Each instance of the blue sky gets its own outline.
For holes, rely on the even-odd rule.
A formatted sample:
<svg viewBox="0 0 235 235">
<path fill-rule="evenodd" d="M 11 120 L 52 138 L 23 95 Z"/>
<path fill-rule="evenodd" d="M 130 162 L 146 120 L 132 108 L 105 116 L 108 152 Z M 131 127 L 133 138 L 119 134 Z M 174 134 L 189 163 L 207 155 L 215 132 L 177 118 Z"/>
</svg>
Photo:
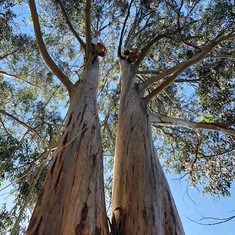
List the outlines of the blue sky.
<svg viewBox="0 0 235 235">
<path fill-rule="evenodd" d="M 167 175 L 168 182 L 169 182 L 174 199 L 184 227 L 186 235 L 235 235 L 235 219 L 232 220 L 226 223 L 210 226 L 204 225 L 200 225 L 189 220 L 190 219 L 196 221 L 204 217 L 211 217 L 222 218 L 229 217 L 235 215 L 235 195 L 234 191 L 235 187 L 234 183 L 231 188 L 231 192 L 232 196 L 230 198 L 218 199 L 214 199 L 209 196 L 202 196 L 198 190 L 193 188 L 189 188 L 187 186 L 186 180 L 177 180 L 177 176 L 173 175 Z M 200 222 L 208 223 L 208 221 L 202 221 Z M 187 187 L 188 189 L 188 193 L 187 192 Z"/>
<path fill-rule="evenodd" d="M 235 214 L 235 192 L 234 194 L 235 185 L 232 186 L 231 191 L 232 197 L 218 200 L 216 200 L 211 197 L 207 196 L 201 196 L 199 192 L 195 189 L 188 188 L 188 195 L 187 192 L 187 183 L 184 179 L 180 180 L 174 180 L 178 177 L 174 175 L 167 175 L 168 181 L 170 185 L 173 196 L 185 230 L 186 235 L 235 235 L 235 219 L 223 224 L 211 226 L 205 226 L 197 224 L 188 219 L 197 220 L 205 216 L 222 218 L 231 216 Z M 10 206 L 12 205 L 13 197 L 9 196 L 9 189 L 7 189 L 0 193 L 0 208 L 5 201 Z M 23 8 L 21 13 L 23 17 L 28 14 L 28 8 Z M 22 18 L 18 18 L 19 22 Z M 204 221 L 205 223 L 208 221 Z"/>
</svg>

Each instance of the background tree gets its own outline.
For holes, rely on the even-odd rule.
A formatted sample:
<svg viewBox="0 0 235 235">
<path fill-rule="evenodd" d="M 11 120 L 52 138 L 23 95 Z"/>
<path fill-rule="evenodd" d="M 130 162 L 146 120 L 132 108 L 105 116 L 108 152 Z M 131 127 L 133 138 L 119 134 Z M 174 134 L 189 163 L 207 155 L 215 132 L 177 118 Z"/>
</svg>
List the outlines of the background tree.
<svg viewBox="0 0 235 235">
<path fill-rule="evenodd" d="M 90 222 L 92 231 L 107 233 L 107 222 L 104 207 L 101 142 L 99 134 L 98 112 L 101 120 L 103 145 L 106 156 L 113 155 L 113 142 L 120 90 L 118 65 L 115 52 L 120 39 L 119 53 L 122 77 L 122 84 L 116 153 L 115 171 L 120 176 L 114 178 L 113 210 L 114 214 L 112 228 L 114 234 L 124 229 L 129 234 L 138 230 L 136 225 L 141 224 L 139 233 L 156 234 L 151 229 L 155 227 L 158 233 L 173 233 L 184 234 L 166 181 L 158 161 L 154 154 L 156 149 L 159 158 L 167 169 L 188 177 L 194 186 L 202 185 L 204 192 L 217 196 L 227 196 L 234 176 L 233 154 L 234 148 L 234 80 L 233 56 L 234 50 L 234 14 L 231 1 L 184 1 L 122 1 L 93 1 L 90 6 L 88 1 L 47 1 L 37 3 L 37 13 L 31 0 L 31 9 L 38 43 L 45 60 L 41 57 L 34 38 L 34 31 L 28 21 L 30 14 L 26 10 L 28 5 L 22 4 L 26 16 L 19 28 L 21 16 L 19 6 L 15 7 L 12 1 L 2 3 L 1 23 L 6 29 L 1 40 L 1 81 L 3 89 L 1 96 L 1 153 L 1 179 L 15 180 L 16 205 L 10 213 L 3 206 L 2 211 L 2 231 L 11 230 L 13 234 L 23 228 L 18 223 L 29 215 L 20 207 L 32 209 L 49 165 L 53 161 L 55 176 L 51 177 L 53 166 L 48 172 L 46 191 L 42 197 L 43 203 L 38 202 L 34 215 L 38 219 L 29 231 L 34 232 L 42 217 L 51 219 L 48 208 L 44 209 L 47 196 L 51 191 L 51 207 L 60 212 L 65 204 L 67 216 L 78 206 L 77 216 L 66 217 L 69 222 L 65 226 L 54 228 L 63 231 L 70 227 L 82 235 Z M 94 37 L 100 40 L 110 49 L 106 59 L 102 61 L 100 70 L 95 56 L 101 51 L 94 47 L 90 55 L 92 46 L 91 41 Z M 75 192 L 69 188 L 73 182 L 70 177 L 78 181 L 73 189 L 84 187 L 84 201 L 74 200 L 71 193 L 67 198 L 66 193 Z M 90 156 L 99 149 L 97 158 L 85 158 L 75 161 L 82 146 L 91 146 L 88 151 Z M 95 203 L 102 211 L 98 223 L 86 219 L 99 217 L 98 213 L 90 216 Z M 98 190 L 92 190 L 90 195 L 88 183 L 100 185 Z M 100 72 L 100 89 L 98 95 L 94 92 L 98 87 L 98 69 Z M 57 176 L 61 176 L 57 189 L 53 189 Z M 95 197 L 100 198 L 100 202 L 84 202 Z M 96 180 L 88 180 L 91 170 Z M 51 213 L 60 220 L 60 213 Z M 91 134 L 96 141 L 88 141 Z M 84 23 L 85 15 L 91 19 Z M 79 122 L 76 117 L 82 118 L 82 112 L 84 119 Z M 39 225 L 43 231 L 44 222 Z M 100 104 L 97 109 L 96 98 Z M 58 202 L 55 208 L 53 200 Z M 64 115 L 69 106 L 69 113 Z M 59 146 L 58 139 L 62 133 Z M 69 182 L 62 187 L 64 181 Z M 111 179 L 111 173 L 106 176 Z M 169 216 L 171 211 L 175 216 Z M 77 176 L 84 174 L 84 178 Z M 94 162 L 96 167 L 92 168 Z"/>
<path fill-rule="evenodd" d="M 1 106 L 0 110 L 1 116 L 1 154 L 0 168 L 1 174 L 1 185 L 4 180 L 13 181 L 23 176 L 25 172 L 29 172 L 29 174 L 17 182 L 13 191 L 16 197 L 14 206 L 11 211 L 7 211 L 6 204 L 3 204 L 1 215 L 1 233 L 5 233 L 7 229 L 14 223 L 19 212 L 19 208 L 24 205 L 24 196 L 29 193 L 30 186 L 37 172 L 36 166 L 44 154 L 49 142 L 51 138 L 52 128 L 54 133 L 53 136 L 55 139 L 59 129 L 57 124 L 62 122 L 59 112 L 56 109 L 57 103 L 64 94 L 57 82 L 52 81 L 52 73 L 46 68 L 39 55 L 35 41 L 29 35 L 23 34 L 19 27 L 20 22 L 16 20 L 16 12 L 13 11 L 15 4 L 11 1 L 2 1 L 0 6 L 1 8 L 1 37 L 0 41 L 1 45 L 0 54 L 1 65 L 0 69 L 1 95 Z M 30 196 L 34 202 L 41 190 L 41 186 L 45 173 L 42 173 L 40 180 L 36 184 Z M 21 219 L 23 223 L 27 218 L 27 214 L 23 213 Z M 55 103 L 51 102 L 53 97 Z M 21 230 L 22 227 L 17 229 Z"/>
</svg>

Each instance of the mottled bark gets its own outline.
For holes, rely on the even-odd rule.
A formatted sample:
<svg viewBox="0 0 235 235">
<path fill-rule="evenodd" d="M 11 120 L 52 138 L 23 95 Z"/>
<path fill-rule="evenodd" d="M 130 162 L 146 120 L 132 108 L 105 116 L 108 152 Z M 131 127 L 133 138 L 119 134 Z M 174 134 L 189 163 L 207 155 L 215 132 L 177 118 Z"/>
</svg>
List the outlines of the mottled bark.
<svg viewBox="0 0 235 235">
<path fill-rule="evenodd" d="M 42 194 L 37 203 L 34 211 L 27 231 L 27 235 L 35 234 L 44 235 L 102 235 L 108 234 L 107 227 L 107 218 L 105 208 L 103 181 L 103 164 L 100 131 L 96 98 L 97 94 L 99 65 L 97 60 L 89 65 L 83 75 L 83 79 L 79 83 L 75 93 L 71 100 L 71 104 L 63 135 L 58 146 L 58 152 L 48 172 Z"/>
<path fill-rule="evenodd" d="M 117 135 L 114 168 L 114 176 L 112 206 L 113 211 L 117 208 L 121 208 L 125 214 L 123 226 L 124 235 L 184 235 L 183 228 L 171 194 L 170 189 L 158 159 L 155 155 L 153 144 L 151 137 L 151 121 L 149 115 L 147 104 L 142 98 L 141 91 L 136 83 L 135 70 L 130 64 L 121 59 L 121 70 L 122 74 L 121 89 L 121 95 L 119 117 L 117 129 Z M 117 221 L 121 218 L 116 218 Z"/>
</svg>

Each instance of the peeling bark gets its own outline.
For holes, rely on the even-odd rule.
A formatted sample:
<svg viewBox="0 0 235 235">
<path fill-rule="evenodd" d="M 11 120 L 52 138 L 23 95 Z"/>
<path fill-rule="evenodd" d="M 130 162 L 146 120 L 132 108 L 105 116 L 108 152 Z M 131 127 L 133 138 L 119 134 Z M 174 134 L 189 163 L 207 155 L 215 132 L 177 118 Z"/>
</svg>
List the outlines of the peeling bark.
<svg viewBox="0 0 235 235">
<path fill-rule="evenodd" d="M 147 103 L 143 100 L 141 92 L 137 83 L 136 84 L 135 69 L 130 64 L 121 59 L 121 67 L 122 77 L 120 106 L 115 155 L 112 206 L 113 211 L 117 208 L 122 208 L 125 214 L 125 218 L 123 226 L 124 234 L 133 235 L 184 235 L 184 231 L 167 182 L 159 161 L 155 154 L 151 136 L 151 126 Z"/>
<path fill-rule="evenodd" d="M 97 104 L 96 100 L 98 84 L 98 71 L 99 69 L 98 60 L 94 60 L 84 73 L 83 79 L 79 83 L 75 93 L 71 100 L 71 104 L 63 135 L 58 146 L 58 152 L 48 172 L 43 189 L 42 193 L 37 203 L 34 211 L 26 235 L 36 234 L 43 235 L 86 235 L 97 234 L 108 235 L 107 221 L 107 217 L 105 208 L 103 178 L 103 165 L 100 130 L 99 121 L 97 113 Z"/>
</svg>

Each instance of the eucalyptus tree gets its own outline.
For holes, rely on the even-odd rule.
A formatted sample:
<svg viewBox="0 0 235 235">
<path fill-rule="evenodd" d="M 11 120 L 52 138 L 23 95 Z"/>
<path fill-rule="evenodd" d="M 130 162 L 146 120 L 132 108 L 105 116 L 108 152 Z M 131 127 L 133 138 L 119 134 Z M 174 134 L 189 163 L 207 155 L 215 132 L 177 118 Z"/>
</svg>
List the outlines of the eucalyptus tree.
<svg viewBox="0 0 235 235">
<path fill-rule="evenodd" d="M 34 0 L 29 0 L 30 14 L 34 29 L 31 31 L 30 25 L 22 26 L 26 34 L 17 34 L 17 24 L 13 20 L 13 10 L 5 23 L 12 31 L 6 30 L 10 37 L 4 36 L 1 49 L 1 81 L 4 85 L 4 104 L 1 108 L 1 126 L 3 153 L 6 159 L 1 166 L 1 171 L 12 179 L 18 176 L 17 185 L 19 189 L 20 206 L 26 207 L 28 202 L 22 202 L 24 198 L 34 194 L 34 201 L 37 194 L 42 191 L 35 208 L 26 234 L 185 234 L 159 160 L 170 170 L 188 176 L 193 185 L 203 184 L 204 191 L 216 195 L 228 195 L 230 186 L 234 176 L 234 114 L 233 110 L 234 94 L 233 67 L 234 49 L 234 15 L 231 1 L 226 1 L 152 1 L 72 1 L 57 0 L 43 1 L 35 4 Z M 103 147 L 108 155 L 112 155 L 113 147 L 111 141 L 115 135 L 115 122 L 118 118 L 115 156 L 112 207 L 113 215 L 108 232 L 108 222 L 105 207 L 101 138 L 98 113 L 102 122 Z M 13 216 L 18 217 L 11 234 L 17 233 L 22 214 L 16 210 L 7 221 L 13 221 Z M 115 91 L 118 75 L 115 46 L 118 52 L 121 75 L 121 95 L 118 85 Z M 63 105 L 69 108 L 64 122 L 56 111 Z M 20 135 L 16 123 L 26 128 L 26 135 Z M 99 73 L 102 81 L 100 93 L 97 94 Z M 48 170 L 43 189 L 40 183 Z M 109 48 L 107 59 L 103 59 L 106 52 L 105 43 Z M 102 90 L 105 86 L 113 91 Z M 120 107 L 117 107 L 120 93 Z M 97 101 L 105 103 L 98 106 Z M 6 9 L 11 9 L 12 5 L 8 5 Z M 102 41 L 98 45 L 97 38 Z M 115 115 L 119 108 L 119 116 Z M 13 174 L 17 169 L 19 174 Z"/>
<path fill-rule="evenodd" d="M 46 156 L 52 155 L 52 162 L 46 178 L 42 192 L 34 211 L 26 234 L 42 233 L 53 234 L 87 233 L 92 234 L 97 233 L 108 234 L 108 223 L 105 209 L 103 175 L 103 161 L 98 114 L 97 97 L 99 70 L 99 57 L 104 58 L 106 51 L 105 46 L 93 39 L 99 38 L 102 30 L 111 25 L 105 18 L 104 9 L 109 8 L 110 18 L 115 17 L 115 8 L 105 2 L 97 2 L 95 6 L 91 8 L 91 1 L 80 2 L 74 1 L 54 1 L 38 4 L 39 14 L 34 1 L 29 1 L 30 11 L 34 28 L 34 33 L 30 32 L 29 24 L 25 29 L 34 47 L 33 34 L 35 34 L 37 45 L 45 63 L 50 70 L 43 66 L 40 56 L 31 58 L 31 53 L 39 54 L 35 46 L 35 52 L 31 50 L 23 39 L 28 37 L 21 37 L 18 41 L 24 49 L 24 53 L 4 53 L 2 77 L 5 83 L 7 77 L 22 79 L 29 84 L 41 89 L 45 88 L 45 93 L 51 94 L 50 88 L 61 94 L 52 95 L 56 102 L 59 95 L 65 98 L 64 89 L 68 94 L 69 109 L 60 140 L 56 143 L 55 131 L 57 122 L 54 126 L 47 117 L 38 123 L 30 122 L 24 109 L 17 118 L 17 112 L 0 110 L 3 117 L 3 132 L 9 130 L 5 126 L 10 125 L 9 120 L 13 119 L 13 124 L 18 123 L 32 133 L 40 136 L 39 127 L 44 126 L 48 127 L 49 133 L 46 137 L 50 141 L 44 141 L 45 147 L 43 153 L 34 157 L 32 161 L 27 159 L 29 168 L 34 170 L 27 171 L 17 179 L 17 183 L 30 177 L 37 169 L 32 168 L 43 165 L 47 161 Z M 28 93 L 35 95 L 30 99 L 41 99 L 42 90 L 35 94 L 26 88 L 22 95 Z M 19 220 L 23 218 L 21 211 L 11 232 L 14 235 L 18 230 Z M 35 68 L 41 66 L 42 71 L 37 70 L 35 75 L 30 72 Z M 56 83 L 52 86 L 47 82 L 47 78 Z M 24 189 L 24 196 L 33 191 Z M 12 153 L 8 153 L 6 157 L 8 162 Z M 23 71 L 21 66 L 15 66 L 21 63 L 25 66 Z M 32 152 L 35 146 L 33 143 L 30 147 Z M 25 3 L 22 9 L 27 9 Z M 27 97 L 22 97 L 24 103 Z M 35 106 L 36 111 L 41 107 Z M 11 63 L 15 60 L 20 63 Z M 14 71 L 10 73 L 5 70 Z M 6 87 L 8 93 L 10 88 Z M 7 104 L 4 108 L 8 110 Z M 54 79 L 55 75 L 59 80 Z M 17 154 L 15 164 L 17 164 Z M 28 189 L 31 185 L 26 185 Z M 25 65 L 26 60 L 29 64 Z"/>
<path fill-rule="evenodd" d="M 54 3 L 61 11 L 62 17 L 68 26 L 69 29 L 80 45 L 81 49 L 85 51 L 83 72 L 80 75 L 80 79 L 74 84 L 68 76 L 55 62 L 49 54 L 43 39 L 40 27 L 39 18 L 34 0 L 30 0 L 29 2 L 35 34 L 40 51 L 46 63 L 51 70 L 63 84 L 66 88 L 68 92 L 70 105 L 65 124 L 63 134 L 58 144 L 55 158 L 48 172 L 43 189 L 34 211 L 26 234 L 108 234 L 108 226 L 105 205 L 103 175 L 103 161 L 98 111 L 97 99 L 99 68 L 99 63 L 98 56 L 104 57 L 106 53 L 106 47 L 101 43 L 92 41 L 91 12 L 91 1 L 74 2 L 56 1 Z M 67 10 L 78 7 L 84 11 L 78 13 L 83 15 L 84 23 L 81 17 L 77 17 L 78 12 L 73 16 L 79 20 L 75 23 L 81 23 L 82 26 L 78 34 L 74 27 Z M 97 30 L 103 26 L 97 21 Z M 100 3 L 97 3 L 97 9 Z M 81 37 L 85 38 L 85 42 Z"/>
<path fill-rule="evenodd" d="M 118 222 L 124 234 L 184 234 L 183 230 L 169 187 L 154 149 L 164 155 L 166 164 L 176 172 L 188 175 L 194 185 L 204 181 L 204 190 L 213 193 L 223 195 L 228 192 L 234 176 L 234 118 L 234 42 L 235 38 L 233 4 L 229 1 L 130 1 L 120 38 L 118 51 L 121 73 L 121 93 L 114 166 L 114 176 L 112 205 L 114 212 L 114 216 Z M 153 143 L 151 128 L 153 124 L 156 128 Z"/>
</svg>

